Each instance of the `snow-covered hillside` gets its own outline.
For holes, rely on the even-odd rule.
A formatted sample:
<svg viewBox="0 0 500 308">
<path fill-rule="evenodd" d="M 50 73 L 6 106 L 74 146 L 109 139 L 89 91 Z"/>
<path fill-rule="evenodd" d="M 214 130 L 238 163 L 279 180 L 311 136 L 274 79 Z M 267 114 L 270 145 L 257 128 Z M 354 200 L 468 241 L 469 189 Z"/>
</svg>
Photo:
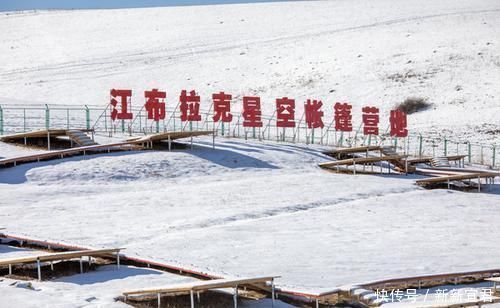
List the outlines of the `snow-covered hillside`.
<svg viewBox="0 0 500 308">
<path fill-rule="evenodd" d="M 275 98 L 285 96 L 294 97 L 299 103 L 307 98 L 320 98 L 325 104 L 325 115 L 330 116 L 335 101 L 349 101 L 355 105 L 355 121 L 359 121 L 361 105 L 378 105 L 386 112 L 397 103 L 411 96 L 427 98 L 433 105 L 432 109 L 410 116 L 410 127 L 427 134 L 445 134 L 452 138 L 488 142 L 499 141 L 500 117 L 500 89 L 497 85 L 500 77 L 500 2 L 493 0 L 400 1 L 396 0 L 334 0 L 326 1 L 157 8 L 145 9 L 73 11 L 44 11 L 0 14 L 0 104 L 39 102 L 54 104 L 107 104 L 109 88 L 132 88 L 135 94 L 135 104 L 143 104 L 143 90 L 155 87 L 167 90 L 170 104 L 175 105 L 181 89 L 197 89 L 208 108 L 211 94 L 222 90 L 235 95 L 235 108 L 241 106 L 240 96 L 247 94 L 261 95 L 265 112 L 271 115 Z"/>
<path fill-rule="evenodd" d="M 425 190 L 413 184 L 417 175 L 346 175 L 329 173 L 316 165 L 332 159 L 323 154 L 324 146 L 218 137 L 195 137 L 193 148 L 171 151 L 138 151 L 69 158 L 0 169 L 0 226 L 6 233 L 88 247 L 124 247 L 126 254 L 225 276 L 282 275 L 276 284 L 281 288 L 317 292 L 345 285 L 397 277 L 497 268 L 500 241 L 500 189 L 498 184 L 484 187 L 481 194 L 444 190 Z M 381 106 L 381 127 L 387 123 L 387 112 L 408 97 L 425 97 L 433 107 L 409 116 L 409 126 L 414 132 L 489 143 L 500 142 L 500 2 L 496 0 L 334 0 L 273 3 L 116 10 L 48 11 L 0 13 L 0 106 L 25 106 L 43 103 L 54 105 L 107 105 L 111 88 L 131 88 L 134 92 L 133 105 L 143 105 L 142 91 L 157 87 L 168 92 L 167 105 L 175 107 L 181 89 L 196 89 L 201 96 L 204 110 L 209 108 L 212 93 L 222 91 L 234 94 L 234 110 L 241 108 L 241 95 L 261 96 L 265 115 L 273 113 L 275 98 L 286 96 L 296 98 L 300 116 L 302 101 L 308 98 L 323 99 L 325 115 L 331 119 L 333 103 L 343 100 L 354 104 L 354 126 L 359 125 L 362 105 Z M 113 274 L 107 266 L 98 272 L 34 284 L 39 291 L 29 298 L 30 291 L 12 286 L 12 280 L 0 281 L 0 291 L 5 302 L 22 308 L 59 301 L 62 306 L 122 305 L 113 300 L 126 287 L 151 287 L 156 283 L 182 282 L 184 278 L 151 270 L 126 267 Z M 0 158 L 43 151 L 0 142 Z M 99 143 L 115 141 L 124 136 L 96 136 Z M 19 254 L 26 251 L 8 249 L 0 254 Z M 45 125 L 43 117 L 35 119 Z"/>
</svg>

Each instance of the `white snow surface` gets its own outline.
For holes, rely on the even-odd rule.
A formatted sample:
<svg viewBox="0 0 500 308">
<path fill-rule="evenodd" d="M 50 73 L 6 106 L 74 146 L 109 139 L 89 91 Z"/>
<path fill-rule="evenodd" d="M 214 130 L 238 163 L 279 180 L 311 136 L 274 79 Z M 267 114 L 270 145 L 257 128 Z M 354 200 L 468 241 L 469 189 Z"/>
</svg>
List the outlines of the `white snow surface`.
<svg viewBox="0 0 500 308">
<path fill-rule="evenodd" d="M 338 175 L 319 169 L 316 164 L 330 159 L 320 153 L 323 147 L 218 139 L 213 151 L 210 138 L 196 138 L 194 150 L 168 152 L 158 151 L 119 153 L 30 164 L 0 170 L 0 226 L 8 233 L 88 247 L 126 247 L 126 254 L 226 276 L 282 275 L 277 282 L 281 288 L 317 292 L 344 285 L 397 277 L 497 268 L 500 241 L 500 190 L 497 185 L 481 194 L 442 190 L 424 190 L 414 185 L 415 176 L 395 176 Z M 301 102 L 310 97 L 324 100 L 326 117 L 331 117 L 333 103 L 346 100 L 354 104 L 354 121 L 360 122 L 361 106 L 372 104 L 382 108 L 381 123 L 386 123 L 388 109 L 409 96 L 427 97 L 434 107 L 409 117 L 409 126 L 415 131 L 491 143 L 499 141 L 500 117 L 499 89 L 500 71 L 500 2 L 493 0 L 398 1 L 394 0 L 334 0 L 298 2 L 142 9 L 0 13 L 0 105 L 7 106 L 46 103 L 53 105 L 107 105 L 110 88 L 132 88 L 135 106 L 143 103 L 142 91 L 155 87 L 168 91 L 168 105 L 175 105 L 181 89 L 197 89 L 205 107 L 209 107 L 211 94 L 223 90 L 235 96 L 234 110 L 241 107 L 241 95 L 261 95 L 265 114 L 272 114 L 275 98 L 285 96 L 296 98 L 300 115 Z M 89 296 L 96 296 L 99 304 L 109 305 L 127 283 L 147 287 L 156 282 L 151 277 L 170 282 L 185 278 L 164 274 L 127 275 L 128 271 L 144 270 L 125 267 L 122 278 L 102 281 L 103 287 L 65 281 L 34 283 L 41 293 L 10 286 L 11 280 L 0 281 L 0 292 L 11 307 L 53 302 L 56 297 L 63 306 L 85 305 Z M 43 151 L 0 143 L 0 158 Z"/>
<path fill-rule="evenodd" d="M 409 97 L 423 97 L 433 104 L 431 109 L 409 116 L 409 126 L 413 131 L 431 135 L 446 135 L 450 138 L 490 143 L 499 142 L 500 117 L 499 88 L 496 84 L 500 79 L 500 3 L 496 0 L 429 0 L 409 1 L 387 0 L 332 0 L 324 1 L 108 10 L 42 11 L 0 14 L 0 105 L 24 105 L 36 103 L 75 105 L 107 105 L 111 88 L 131 88 L 134 92 L 133 103 L 138 106 L 144 103 L 143 91 L 156 87 L 167 91 L 169 105 L 175 106 L 181 89 L 195 89 L 200 93 L 205 109 L 209 107 L 212 93 L 223 91 L 234 94 L 234 110 L 241 108 L 241 95 L 258 95 L 262 97 L 264 114 L 272 115 L 275 98 L 286 96 L 297 99 L 297 115 L 301 115 L 302 103 L 308 98 L 323 99 L 326 118 L 331 118 L 333 104 L 339 100 L 354 103 L 354 122 L 359 124 L 362 106 L 373 105 L 381 107 L 381 126 L 386 126 L 389 108 Z"/>
<path fill-rule="evenodd" d="M 329 173 L 317 167 L 317 163 L 329 160 L 315 147 L 305 147 L 294 145 L 222 140 L 212 150 L 209 138 L 200 138 L 193 150 L 168 152 L 154 151 L 103 155 L 87 159 L 75 158 L 37 164 L 28 164 L 0 171 L 2 198 L 0 202 L 0 222 L 11 233 L 93 247 L 126 247 L 126 253 L 225 276 L 282 275 L 278 283 L 281 287 L 315 291 L 328 289 L 350 283 L 357 283 L 386 278 L 492 268 L 498 267 L 497 249 L 500 238 L 487 235 L 500 233 L 500 213 L 498 188 L 482 194 L 440 190 L 429 191 L 418 188 L 411 176 L 348 176 Z"/>
</svg>

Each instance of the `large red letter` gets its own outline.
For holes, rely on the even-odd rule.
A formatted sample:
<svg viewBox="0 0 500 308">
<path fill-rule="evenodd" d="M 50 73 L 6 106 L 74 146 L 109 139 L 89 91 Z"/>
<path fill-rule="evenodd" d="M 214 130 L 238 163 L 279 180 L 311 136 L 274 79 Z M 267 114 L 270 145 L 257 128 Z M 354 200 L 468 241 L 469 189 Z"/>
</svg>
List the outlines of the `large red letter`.
<svg viewBox="0 0 500 308">
<path fill-rule="evenodd" d="M 152 91 L 145 91 L 145 96 L 146 100 L 145 107 L 148 113 L 148 119 L 151 119 L 157 122 L 164 119 L 166 114 L 165 109 L 165 104 L 164 100 L 166 97 L 166 92 L 158 91 L 158 89 L 152 89 Z"/>
<path fill-rule="evenodd" d="M 308 126 L 308 128 L 323 128 L 324 126 L 322 119 L 324 113 L 321 110 L 322 105 L 323 105 L 321 101 L 308 99 L 305 104 L 304 106 L 305 110 L 305 119 Z"/>
<path fill-rule="evenodd" d="M 214 107 L 214 112 L 213 121 L 215 122 L 219 122 L 217 121 L 222 120 L 222 122 L 231 122 L 233 117 L 233 116 L 230 112 L 230 105 L 232 97 L 232 96 L 223 92 L 220 92 L 220 93 L 212 95 Z"/>
<path fill-rule="evenodd" d="M 364 135 L 377 135 L 379 134 L 379 130 L 378 126 L 379 122 L 379 109 L 375 107 L 368 107 L 368 106 L 362 108 L 363 116 L 362 114 L 363 125 L 364 125 L 363 129 Z"/>
<path fill-rule="evenodd" d="M 284 97 L 280 99 L 276 99 L 276 105 L 277 121 L 276 123 L 277 127 L 295 127 L 294 114 L 295 116 L 295 100 L 286 98 L 288 97 Z"/>
<path fill-rule="evenodd" d="M 345 131 L 347 132 L 352 131 L 352 117 L 351 113 L 352 105 L 345 103 L 341 103 L 337 102 L 334 106 L 335 129 L 338 131 Z"/>
<path fill-rule="evenodd" d="M 407 126 L 407 114 L 400 110 L 391 110 L 390 115 L 390 123 L 391 127 L 390 134 L 393 137 L 407 137 L 408 133 Z"/>
<path fill-rule="evenodd" d="M 133 118 L 133 114 L 128 112 L 127 111 L 129 102 L 130 103 L 129 99 L 132 94 L 132 90 L 120 90 L 112 89 L 110 92 L 111 97 L 110 103 L 112 107 L 111 114 L 111 118 L 113 121 L 117 119 L 125 120 Z M 121 108 L 119 112 L 117 108 L 116 108 L 118 103 L 117 99 L 114 98 L 120 97 Z"/>
<path fill-rule="evenodd" d="M 252 97 L 244 96 L 243 99 L 243 115 L 242 113 L 244 119 L 243 124 L 244 127 L 262 127 L 263 125 L 261 118 L 261 110 L 260 97 Z"/>
<path fill-rule="evenodd" d="M 201 121 L 201 116 L 199 113 L 200 103 L 200 97 L 195 94 L 197 93 L 193 90 L 187 95 L 187 90 L 182 90 L 180 97 L 180 101 L 181 121 Z"/>
</svg>

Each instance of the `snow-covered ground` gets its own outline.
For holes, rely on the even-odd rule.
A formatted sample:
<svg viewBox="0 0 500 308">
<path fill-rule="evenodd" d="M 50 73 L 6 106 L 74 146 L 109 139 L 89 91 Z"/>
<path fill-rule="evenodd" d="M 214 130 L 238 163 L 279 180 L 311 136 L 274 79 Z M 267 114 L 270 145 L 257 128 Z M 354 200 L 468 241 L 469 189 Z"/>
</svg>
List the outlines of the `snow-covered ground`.
<svg viewBox="0 0 500 308">
<path fill-rule="evenodd" d="M 2 226 L 12 233 L 93 247 L 126 247 L 129 254 L 225 275 L 245 275 L 276 274 L 284 276 L 278 282 L 281 286 L 312 290 L 322 290 L 350 283 L 357 283 L 385 278 L 492 268 L 498 267 L 497 249 L 500 239 L 488 235 L 500 233 L 499 188 L 482 194 L 440 190 L 429 191 L 418 188 L 411 176 L 348 176 L 329 173 L 317 167 L 317 163 L 328 160 L 317 149 L 291 145 L 221 140 L 213 151 L 209 138 L 201 138 L 192 151 L 162 152 L 135 152 L 98 156 L 85 160 L 80 158 L 26 165 L 0 170 L 2 197 L 0 201 Z"/>
<path fill-rule="evenodd" d="M 155 87 L 168 91 L 168 104 L 174 107 L 181 89 L 197 89 L 207 110 L 213 93 L 224 91 L 234 94 L 234 109 L 241 109 L 241 96 L 254 94 L 262 97 L 264 113 L 272 114 L 275 98 L 286 96 L 296 98 L 299 116 L 303 100 L 309 98 L 322 99 L 325 104 L 325 116 L 330 117 L 335 101 L 347 101 L 354 104 L 354 122 L 360 124 L 361 106 L 374 105 L 381 107 L 383 127 L 387 124 L 388 110 L 409 96 L 425 97 L 434 105 L 432 109 L 409 116 L 409 126 L 415 131 L 430 135 L 446 135 L 450 138 L 491 143 L 500 141 L 500 95 L 497 83 L 500 78 L 500 34 L 500 3 L 496 0 L 431 0 L 409 1 L 387 0 L 334 0 L 281 3 L 251 4 L 114 10 L 46 11 L 0 14 L 0 104 L 24 105 L 36 102 L 52 104 L 106 105 L 110 88 L 133 88 L 135 106 L 143 104 L 143 91 Z"/>
<path fill-rule="evenodd" d="M 500 189 L 497 185 L 481 194 L 442 190 L 424 190 L 414 185 L 414 176 L 335 175 L 318 168 L 317 164 L 330 159 L 320 153 L 323 147 L 217 138 L 214 151 L 211 138 L 196 138 L 194 150 L 129 152 L 29 164 L 0 170 L 0 227 L 7 233 L 89 247 L 125 247 L 128 254 L 226 276 L 282 275 L 277 284 L 283 288 L 316 292 L 344 285 L 395 277 L 497 268 L 500 227 Z M 361 105 L 381 106 L 382 123 L 387 123 L 387 111 L 410 95 L 428 98 L 434 108 L 409 116 L 409 126 L 413 131 L 492 143 L 500 141 L 499 99 L 500 61 L 499 47 L 500 3 L 495 0 L 398 1 L 394 0 L 335 0 L 323 1 L 145 9 L 0 13 L 0 106 L 37 104 L 106 105 L 110 88 L 132 88 L 136 106 L 143 103 L 142 92 L 155 86 L 168 92 L 168 105 L 175 106 L 180 89 L 197 89 L 206 110 L 212 93 L 224 90 L 235 95 L 234 110 L 241 107 L 240 96 L 249 94 L 262 96 L 264 113 L 272 114 L 275 98 L 285 96 L 296 98 L 299 111 L 305 98 L 320 98 L 325 103 L 325 116 L 331 118 L 333 102 L 348 101 L 355 105 L 354 120 L 359 126 Z M 127 267 L 115 273 L 91 273 L 61 281 L 34 283 L 39 292 L 9 286 L 11 279 L 0 282 L 1 298 L 24 307 L 58 298 L 63 306 L 111 304 L 115 296 L 129 285 L 147 287 L 158 282 L 173 282 L 184 278 L 148 270 Z M 42 151 L 0 143 L 0 158 Z M 101 281 L 101 276 L 117 275 L 123 278 Z M 0 250 L 0 257 L 21 252 Z M 93 280 L 92 284 L 82 283 L 80 279 Z M 88 302 L 93 295 L 99 300 Z"/>
</svg>

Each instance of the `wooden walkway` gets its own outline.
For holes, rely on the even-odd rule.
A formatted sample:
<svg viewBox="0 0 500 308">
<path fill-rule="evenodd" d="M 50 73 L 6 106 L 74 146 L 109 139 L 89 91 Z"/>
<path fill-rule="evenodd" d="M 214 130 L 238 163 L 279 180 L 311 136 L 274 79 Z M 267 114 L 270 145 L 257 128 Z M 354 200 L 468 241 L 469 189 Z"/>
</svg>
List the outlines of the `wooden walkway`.
<svg viewBox="0 0 500 308">
<path fill-rule="evenodd" d="M 51 262 L 51 268 L 53 261 L 60 261 L 73 259 L 78 258 L 80 259 L 80 272 L 83 273 L 83 262 L 82 257 L 85 256 L 89 257 L 90 262 L 90 257 L 94 257 L 109 256 L 113 254 L 117 255 L 116 256 L 117 264 L 118 268 L 120 264 L 120 259 L 119 252 L 124 248 L 115 248 L 111 249 L 86 250 L 76 251 L 71 251 L 65 252 L 44 254 L 31 256 L 14 258 L 0 259 L 0 266 L 9 266 L 9 275 L 12 275 L 12 266 L 14 265 L 35 263 L 37 264 L 38 278 L 39 282 L 41 279 L 41 262 Z"/>
<path fill-rule="evenodd" d="M 391 156 L 369 157 L 363 157 L 351 158 L 347 159 L 328 162 L 318 164 L 319 167 L 332 170 L 339 172 L 349 172 L 352 170 L 346 169 L 341 169 L 340 166 L 354 166 L 352 173 L 360 172 L 356 170 L 356 165 L 372 165 L 375 163 L 384 162 L 388 162 L 392 163 L 403 160 L 407 155 L 393 155 Z"/>
<path fill-rule="evenodd" d="M 430 187 L 434 186 L 438 184 L 446 184 L 449 190 L 453 181 L 457 181 L 476 180 L 477 178 L 477 185 L 478 191 L 481 191 L 481 179 L 486 179 L 486 184 L 494 184 L 495 177 L 500 176 L 500 174 L 495 172 L 473 172 L 473 173 L 449 175 L 434 177 L 418 180 L 416 182 L 417 185 L 425 187 Z"/>
<path fill-rule="evenodd" d="M 201 281 L 179 285 L 175 285 L 163 287 L 147 289 L 142 289 L 122 292 L 126 299 L 132 296 L 134 297 L 148 295 L 157 295 L 158 303 L 158 307 L 161 307 L 161 294 L 176 296 L 189 294 L 190 296 L 191 308 L 194 308 L 194 294 L 201 292 L 219 289 L 230 288 L 234 289 L 233 297 L 234 307 L 237 307 L 238 289 L 254 288 L 265 289 L 268 283 L 270 284 L 272 304 L 274 308 L 275 294 L 274 279 L 279 278 L 279 276 L 266 276 L 264 277 L 238 278 L 236 279 L 217 279 L 205 281 Z"/>
<path fill-rule="evenodd" d="M 116 143 L 100 145 L 96 145 L 60 150 L 41 153 L 29 155 L 10 158 L 0 159 L 0 168 L 14 167 L 20 164 L 67 158 L 72 156 L 92 154 L 110 152 L 134 150 L 139 150 L 143 148 L 139 146 L 138 147 L 137 142 L 119 142 L 121 143 Z"/>
<path fill-rule="evenodd" d="M 152 147 L 153 143 L 167 140 L 168 141 L 184 138 L 213 134 L 212 131 L 187 131 L 183 132 L 167 132 L 139 137 L 132 138 L 126 141 L 122 142 L 107 144 L 84 146 L 35 154 L 17 157 L 0 159 L 0 168 L 12 167 L 21 164 L 66 158 L 72 156 L 115 152 L 119 151 L 140 150 L 144 149 L 144 145 Z M 22 139 L 26 136 L 43 136 L 47 134 L 47 131 L 38 131 L 34 132 L 13 135 L 3 136 L 1 140 L 5 140 L 9 141 Z M 63 136 L 67 134 L 68 130 L 51 130 L 50 134 L 55 134 L 58 136 Z"/>
</svg>

